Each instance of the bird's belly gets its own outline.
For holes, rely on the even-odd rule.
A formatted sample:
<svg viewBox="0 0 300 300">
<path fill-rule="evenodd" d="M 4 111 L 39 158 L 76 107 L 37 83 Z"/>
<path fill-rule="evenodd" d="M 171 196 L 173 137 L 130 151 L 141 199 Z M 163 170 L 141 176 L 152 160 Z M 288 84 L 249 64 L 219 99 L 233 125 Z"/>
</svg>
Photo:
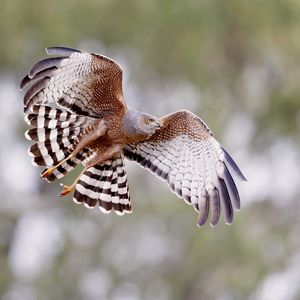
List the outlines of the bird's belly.
<svg viewBox="0 0 300 300">
<path fill-rule="evenodd" d="M 114 135 L 115 136 L 111 136 L 108 134 L 103 135 L 105 136 L 100 137 L 94 141 L 89 145 L 89 148 L 98 153 L 102 153 L 108 149 L 109 148 L 115 145 L 125 145 L 124 140 L 122 137 Z"/>
</svg>

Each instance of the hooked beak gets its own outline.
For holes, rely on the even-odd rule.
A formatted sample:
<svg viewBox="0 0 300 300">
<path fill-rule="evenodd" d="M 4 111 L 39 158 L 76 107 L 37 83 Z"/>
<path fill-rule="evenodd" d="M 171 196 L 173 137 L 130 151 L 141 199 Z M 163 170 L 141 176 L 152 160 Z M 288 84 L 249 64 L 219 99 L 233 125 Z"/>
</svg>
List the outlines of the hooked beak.
<svg viewBox="0 0 300 300">
<path fill-rule="evenodd" d="M 162 127 L 162 126 L 159 120 L 158 120 L 156 124 L 156 128 L 159 129 Z"/>
</svg>

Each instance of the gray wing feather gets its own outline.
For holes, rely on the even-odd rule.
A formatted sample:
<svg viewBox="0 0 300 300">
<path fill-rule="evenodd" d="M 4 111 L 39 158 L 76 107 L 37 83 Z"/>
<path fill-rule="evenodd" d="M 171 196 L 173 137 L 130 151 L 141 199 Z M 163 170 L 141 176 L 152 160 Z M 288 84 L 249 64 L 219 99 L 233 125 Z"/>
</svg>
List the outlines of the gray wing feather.
<svg viewBox="0 0 300 300">
<path fill-rule="evenodd" d="M 198 220 L 197 224 L 199 227 L 203 226 L 206 222 L 208 218 L 209 212 L 209 199 L 207 195 L 206 197 L 201 200 L 203 201 L 200 201 L 199 210 Z"/>
<path fill-rule="evenodd" d="M 217 189 L 215 188 L 212 192 L 210 199 L 211 220 L 210 224 L 212 225 L 210 226 L 214 226 L 218 223 L 220 216 L 221 209 L 220 200 L 219 194 Z"/>
<path fill-rule="evenodd" d="M 29 77 L 32 78 L 38 73 L 44 70 L 54 67 L 58 67 L 63 59 L 68 58 L 65 56 L 61 57 L 53 57 L 42 60 L 33 65 L 29 73 Z"/>
<path fill-rule="evenodd" d="M 65 47 L 49 47 L 47 48 L 46 49 L 46 53 L 49 55 L 55 55 L 68 56 L 75 52 L 80 53 L 82 53 L 83 52 L 77 49 Z"/>
<path fill-rule="evenodd" d="M 49 81 L 49 77 L 46 77 L 39 79 L 37 82 L 28 89 L 24 96 L 24 111 L 27 112 L 27 108 L 32 101 L 34 101 L 34 97 L 42 90 L 43 90 L 46 85 L 47 85 Z"/>
<path fill-rule="evenodd" d="M 224 179 L 230 195 L 233 205 L 235 209 L 240 209 L 240 197 L 237 188 L 233 179 L 225 163 L 224 174 Z"/>
<path fill-rule="evenodd" d="M 52 67 L 47 69 L 46 69 L 39 72 L 32 78 L 27 75 L 23 78 L 20 84 L 20 89 L 22 90 L 28 87 L 32 82 L 42 78 L 44 78 L 48 77 L 48 78 L 53 75 L 55 70 L 56 70 L 56 67 Z"/>
<path fill-rule="evenodd" d="M 225 182 L 222 178 L 219 178 L 219 188 L 221 201 L 223 202 L 224 214 L 226 223 L 229 224 L 231 224 L 233 220 L 233 210 L 230 196 Z"/>
<path fill-rule="evenodd" d="M 225 157 L 225 161 L 226 165 L 228 164 L 234 172 L 239 178 L 239 179 L 243 181 L 247 181 L 247 180 L 235 162 L 228 152 L 226 150 L 223 146 L 222 149 L 224 153 Z"/>
</svg>

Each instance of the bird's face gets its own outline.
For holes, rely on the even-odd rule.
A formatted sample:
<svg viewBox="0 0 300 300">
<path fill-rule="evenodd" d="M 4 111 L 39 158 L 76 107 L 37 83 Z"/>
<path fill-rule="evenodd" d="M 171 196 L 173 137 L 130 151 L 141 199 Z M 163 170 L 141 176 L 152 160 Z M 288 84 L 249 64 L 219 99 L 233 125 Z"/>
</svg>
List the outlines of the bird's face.
<svg viewBox="0 0 300 300">
<path fill-rule="evenodd" d="M 145 132 L 148 134 L 154 134 L 157 129 L 161 128 L 161 125 L 159 119 L 153 116 L 147 114 L 143 114 L 140 121 L 140 125 L 144 132 Z"/>
</svg>

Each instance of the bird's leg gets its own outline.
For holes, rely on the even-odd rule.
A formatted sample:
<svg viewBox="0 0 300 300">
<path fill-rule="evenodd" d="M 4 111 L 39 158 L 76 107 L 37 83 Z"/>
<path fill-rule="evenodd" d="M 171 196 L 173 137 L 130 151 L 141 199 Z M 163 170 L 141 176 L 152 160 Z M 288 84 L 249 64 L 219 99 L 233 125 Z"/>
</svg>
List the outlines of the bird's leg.
<svg viewBox="0 0 300 300">
<path fill-rule="evenodd" d="M 105 162 L 105 161 L 113 158 L 120 157 L 123 147 L 124 146 L 120 144 L 116 144 L 109 147 L 103 152 L 102 153 L 97 155 L 86 164 L 86 167 L 89 168 L 101 163 Z"/>
<path fill-rule="evenodd" d="M 61 191 L 59 195 L 57 196 L 63 196 L 67 195 L 72 192 L 80 178 L 83 174 L 88 168 L 86 167 L 84 167 L 82 171 L 80 173 L 76 178 L 73 183 L 69 186 L 65 185 L 61 183 L 60 186 L 61 184 Z"/>
<path fill-rule="evenodd" d="M 77 153 L 75 155 L 71 155 L 74 153 L 72 153 L 56 165 L 50 168 L 49 168 L 46 170 L 41 174 L 41 178 L 46 178 L 52 174 L 52 172 L 65 162 L 75 156 Z"/>
<path fill-rule="evenodd" d="M 120 153 L 122 149 L 122 145 L 117 144 L 108 148 L 102 153 L 97 155 L 86 164 L 84 168 L 71 185 L 69 186 L 61 184 L 62 188 L 61 192 L 59 196 L 64 196 L 72 192 L 80 178 L 84 173 L 85 171 L 94 166 L 98 164 L 100 164 L 109 159 L 116 157 L 120 157 Z"/>
<path fill-rule="evenodd" d="M 104 120 L 98 120 L 94 122 L 96 123 L 91 124 L 84 129 L 83 135 L 81 139 L 76 146 L 72 153 L 56 165 L 44 171 L 41 175 L 42 178 L 46 178 L 52 174 L 52 172 L 65 162 L 70 159 L 74 158 L 76 155 L 90 144 L 100 137 L 104 135 L 107 129 L 107 127 Z"/>
</svg>

